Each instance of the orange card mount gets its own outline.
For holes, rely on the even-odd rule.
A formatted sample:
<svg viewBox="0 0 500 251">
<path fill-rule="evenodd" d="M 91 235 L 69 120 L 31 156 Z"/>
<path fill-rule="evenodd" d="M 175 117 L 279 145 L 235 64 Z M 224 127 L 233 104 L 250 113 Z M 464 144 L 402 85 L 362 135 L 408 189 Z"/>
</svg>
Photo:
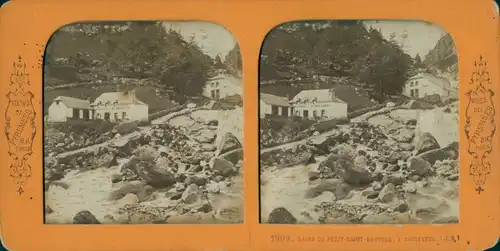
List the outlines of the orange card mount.
<svg viewBox="0 0 500 251">
<path fill-rule="evenodd" d="M 2 238 L 7 248 L 15 250 L 373 250 L 485 250 L 496 243 L 499 231 L 498 141 L 498 120 L 499 64 L 498 15 L 492 1 L 383 0 L 379 1 L 263 1 L 40 1 L 14 0 L 1 7 L 0 46 L 0 93 L 6 96 L 0 103 L 5 134 L 1 138 L 2 152 L 0 219 Z"/>
</svg>

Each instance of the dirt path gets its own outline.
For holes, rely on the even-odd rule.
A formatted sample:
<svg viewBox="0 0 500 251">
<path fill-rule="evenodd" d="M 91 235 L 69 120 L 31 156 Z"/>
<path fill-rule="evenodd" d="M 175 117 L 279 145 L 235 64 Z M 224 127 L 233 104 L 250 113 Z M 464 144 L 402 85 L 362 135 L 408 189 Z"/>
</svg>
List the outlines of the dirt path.
<svg viewBox="0 0 500 251">
<path fill-rule="evenodd" d="M 136 131 L 118 138 L 114 138 L 105 142 L 81 148 L 74 150 L 61 153 L 57 155 L 56 154 L 56 158 L 66 157 L 67 156 L 86 151 L 91 151 L 104 146 L 111 144 L 111 143 L 123 140 L 127 140 L 139 135 L 143 132 L 150 130 L 150 127 L 143 127 L 138 131 Z"/>
<path fill-rule="evenodd" d="M 374 116 L 379 115 L 384 113 L 388 113 L 395 110 L 401 109 L 401 107 L 395 107 L 391 108 L 384 108 L 361 115 L 357 117 L 355 117 L 351 119 L 351 123 L 358 123 L 364 121 Z M 298 145 L 304 144 L 310 139 L 317 136 L 311 136 L 307 138 L 302 140 L 300 140 L 286 143 L 276 146 L 261 149 L 259 153 L 264 153 L 275 150 L 280 149 L 288 149 L 296 147 Z M 330 136 L 334 134 L 336 130 L 334 129 L 335 130 L 328 131 L 321 134 L 319 136 Z"/>
<path fill-rule="evenodd" d="M 305 139 L 291 142 L 276 146 L 265 148 L 260 150 L 260 153 L 264 153 L 275 150 L 280 149 L 288 149 L 296 147 L 298 145 L 305 144 L 307 141 L 308 140 L 314 137 L 323 136 L 329 136 L 333 135 L 336 131 L 334 130 L 330 130 L 332 131 L 328 131 L 317 136 L 312 136 Z"/>
</svg>

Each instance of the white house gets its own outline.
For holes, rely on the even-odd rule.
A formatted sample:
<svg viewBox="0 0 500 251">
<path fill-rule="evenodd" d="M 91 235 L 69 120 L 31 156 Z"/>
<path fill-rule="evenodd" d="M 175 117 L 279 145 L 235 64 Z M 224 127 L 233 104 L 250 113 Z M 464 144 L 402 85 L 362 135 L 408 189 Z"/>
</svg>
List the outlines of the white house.
<svg viewBox="0 0 500 251">
<path fill-rule="evenodd" d="M 112 122 L 129 121 L 148 121 L 148 105 L 137 98 L 134 90 L 129 91 L 121 92 L 114 92 L 104 93 L 99 96 L 91 105 L 95 112 L 94 119 L 98 119 L 107 120 Z"/>
<path fill-rule="evenodd" d="M 259 110 L 260 118 L 264 118 L 267 116 L 282 116 L 287 117 L 293 115 L 293 108 L 288 99 L 289 98 L 269 94 L 261 93 L 260 96 Z"/>
<path fill-rule="evenodd" d="M 242 88 L 241 79 L 225 74 L 220 74 L 210 79 L 209 79 L 205 85 L 203 93 L 204 96 L 213 99 L 223 99 L 229 96 L 238 95 L 242 96 Z"/>
<path fill-rule="evenodd" d="M 52 104 L 49 106 L 48 111 L 47 121 L 52 122 L 65 122 L 69 118 L 80 119 L 84 119 L 88 120 L 93 118 L 93 112 L 90 105 L 90 101 L 86 100 L 79 99 L 71 97 L 59 96 L 53 100 Z"/>
<path fill-rule="evenodd" d="M 410 78 L 409 78 L 405 84 L 403 91 L 403 95 L 408 97 L 417 99 L 424 98 L 427 96 L 436 94 L 445 100 L 450 98 L 454 99 L 458 98 L 458 91 L 450 85 L 450 84 L 446 79 L 437 77 L 433 75 L 426 73 L 420 73 Z"/>
<path fill-rule="evenodd" d="M 305 118 L 314 119 L 326 119 L 343 118 L 347 118 L 348 114 L 348 107 L 347 103 L 343 101 L 336 97 L 334 89 L 317 89 L 313 90 L 304 90 L 299 93 L 292 99 L 292 103 L 295 116 L 300 116 Z"/>
</svg>

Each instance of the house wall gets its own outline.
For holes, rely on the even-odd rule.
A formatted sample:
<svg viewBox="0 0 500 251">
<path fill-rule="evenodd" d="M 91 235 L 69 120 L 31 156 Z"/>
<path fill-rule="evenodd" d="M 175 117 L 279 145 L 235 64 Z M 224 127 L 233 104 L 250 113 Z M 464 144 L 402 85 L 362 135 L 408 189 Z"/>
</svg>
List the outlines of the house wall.
<svg viewBox="0 0 500 251">
<path fill-rule="evenodd" d="M 206 83 L 203 93 L 204 96 L 208 98 L 216 98 L 212 96 L 212 91 L 219 91 L 219 99 L 223 99 L 227 97 L 228 96 L 236 95 L 241 95 L 242 93 L 242 88 L 234 83 L 232 83 L 229 79 L 221 78 L 222 79 L 212 80 Z"/>
<path fill-rule="evenodd" d="M 72 117 L 73 113 L 72 109 L 67 107 L 64 103 L 61 102 L 60 101 L 58 105 L 57 102 L 54 102 L 49 106 L 48 111 L 48 118 L 47 118 L 49 122 L 64 122 L 66 121 L 68 117 Z"/>
<path fill-rule="evenodd" d="M 265 101 L 260 100 L 260 104 L 259 109 L 260 118 L 265 118 L 266 115 L 270 115 L 272 112 L 272 107 L 264 102 Z"/>
<path fill-rule="evenodd" d="M 433 83 L 429 80 L 426 78 L 415 78 L 417 79 L 412 79 L 407 81 L 405 85 L 405 87 L 402 94 L 408 97 L 412 97 L 411 92 L 411 90 L 418 90 L 419 96 L 415 98 L 422 98 L 428 95 L 438 94 L 442 97 L 446 97 L 446 96 L 450 95 L 450 93 L 439 86 Z"/>
<path fill-rule="evenodd" d="M 104 120 L 105 118 L 106 113 L 109 113 L 109 121 L 113 122 L 117 122 L 117 120 L 122 120 L 124 119 L 123 115 L 124 111 L 126 113 L 126 117 L 124 118 L 130 119 L 132 111 L 131 113 L 131 111 L 133 107 L 132 105 L 128 106 L 101 106 L 95 107 L 94 115 L 94 119 L 97 119 Z"/>
<path fill-rule="evenodd" d="M 130 110 L 130 114 L 127 114 L 127 119 L 134 121 L 148 121 L 149 116 L 149 107 L 146 105 L 133 105 Z"/>
<path fill-rule="evenodd" d="M 315 119 L 315 112 L 318 117 L 321 117 L 323 111 L 324 118 L 332 119 L 337 118 L 347 118 L 348 114 L 348 108 L 346 103 L 334 102 L 308 102 L 304 103 L 295 103 L 293 107 L 295 116 L 305 117 L 304 111 L 307 111 L 307 119 Z"/>
</svg>

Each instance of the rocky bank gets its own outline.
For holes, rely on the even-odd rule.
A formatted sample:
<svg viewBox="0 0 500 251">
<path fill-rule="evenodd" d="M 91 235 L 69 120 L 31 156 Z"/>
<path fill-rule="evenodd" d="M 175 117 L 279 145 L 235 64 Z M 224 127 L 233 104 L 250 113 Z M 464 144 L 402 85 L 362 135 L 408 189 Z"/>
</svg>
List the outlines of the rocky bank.
<svg viewBox="0 0 500 251">
<path fill-rule="evenodd" d="M 414 105 L 409 105 L 373 114 L 351 124 L 339 126 L 327 135 L 318 135 L 287 149 L 274 149 L 270 151 L 261 151 L 261 220 L 268 223 L 339 224 L 430 224 L 457 223 L 459 215 L 458 190 L 459 167 L 458 126 L 458 102 L 445 107 L 422 107 Z"/>
<path fill-rule="evenodd" d="M 135 137 L 126 137 L 103 146 L 99 146 L 67 155 L 58 155 L 45 158 L 46 223 L 98 224 L 150 224 L 241 223 L 243 219 L 243 171 L 242 166 L 243 154 L 241 125 L 235 125 L 234 121 L 239 120 L 227 118 L 242 116 L 241 107 L 230 111 L 199 110 L 182 113 L 162 124 L 140 129 Z"/>
</svg>

